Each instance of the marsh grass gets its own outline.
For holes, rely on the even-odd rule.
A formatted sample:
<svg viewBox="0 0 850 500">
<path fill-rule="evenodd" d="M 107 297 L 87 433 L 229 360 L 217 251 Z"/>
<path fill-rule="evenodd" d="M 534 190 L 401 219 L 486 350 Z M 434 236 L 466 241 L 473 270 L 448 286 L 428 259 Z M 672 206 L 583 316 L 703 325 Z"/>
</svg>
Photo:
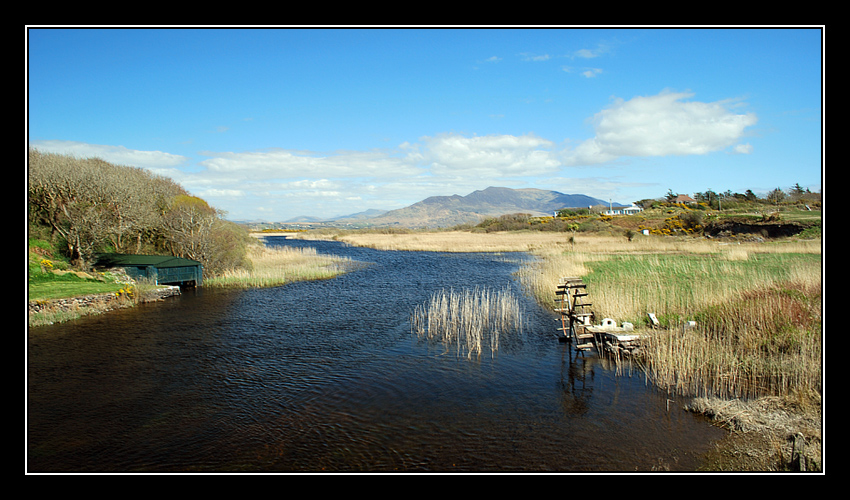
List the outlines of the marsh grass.
<svg viewBox="0 0 850 500">
<path fill-rule="evenodd" d="M 590 272 L 583 277 L 591 290 L 596 316 L 616 318 L 626 321 L 642 323 L 649 311 L 674 323 L 676 319 L 691 320 L 693 315 L 707 307 L 737 301 L 744 293 L 781 283 L 800 280 L 807 276 L 820 277 L 820 255 L 779 253 L 753 253 L 743 260 L 738 254 L 731 260 L 723 254 L 680 254 L 618 255 L 588 263 Z"/>
<path fill-rule="evenodd" d="M 346 257 L 333 256 L 320 254 L 312 247 L 301 248 L 291 247 L 268 247 L 258 244 L 249 246 L 248 258 L 251 263 L 251 269 L 237 269 L 224 272 L 218 276 L 204 279 L 204 286 L 217 287 L 273 287 L 296 281 L 329 279 L 345 272 L 354 262 Z"/>
<path fill-rule="evenodd" d="M 822 392 L 822 354 L 820 290 L 808 283 L 788 282 L 782 284 L 744 292 L 736 300 L 709 307 L 696 315 L 699 328 L 689 330 L 669 329 L 647 335 L 644 344 L 647 376 L 658 386 L 686 395 L 753 398 L 767 395 L 788 396 L 801 392 Z"/>
<path fill-rule="evenodd" d="M 453 346 L 458 355 L 465 355 L 470 359 L 474 356 L 479 357 L 484 349 L 489 347 L 492 356 L 499 348 L 501 334 L 522 331 L 522 315 L 519 302 L 508 287 L 498 290 L 477 287 L 458 292 L 452 289 L 435 292 L 427 302 L 414 308 L 411 318 L 412 329 L 418 336 L 436 340 L 443 343 L 447 353 Z"/>
<path fill-rule="evenodd" d="M 657 386 L 680 394 L 728 397 L 789 396 L 798 391 L 820 391 L 822 372 L 822 267 L 820 241 L 784 241 L 735 245 L 726 245 L 706 240 L 677 240 L 652 238 L 634 245 L 602 239 L 596 241 L 578 242 L 571 248 L 551 248 L 545 253 L 535 252 L 540 258 L 524 265 L 517 273 L 520 279 L 542 304 L 554 307 L 553 292 L 560 276 L 582 276 L 588 287 L 596 318 L 608 317 L 640 325 L 645 323 L 648 312 L 656 313 L 663 327 L 645 336 L 641 356 L 647 376 Z M 682 325 L 689 320 L 695 320 L 698 328 L 686 329 Z"/>
<path fill-rule="evenodd" d="M 644 322 L 648 311 L 662 317 L 685 318 L 708 306 L 735 299 L 743 292 L 787 281 L 797 281 L 820 284 L 821 268 L 820 242 L 788 242 L 734 245 L 725 245 L 703 239 L 678 239 L 659 237 L 645 237 L 629 242 L 623 238 L 594 237 L 586 236 L 577 239 L 575 244 L 540 246 L 530 252 L 538 258 L 523 265 L 517 272 L 519 279 L 541 304 L 554 308 L 554 290 L 561 276 L 581 276 L 589 286 L 593 304 L 593 312 L 599 317 L 609 317 L 638 324 Z"/>
</svg>

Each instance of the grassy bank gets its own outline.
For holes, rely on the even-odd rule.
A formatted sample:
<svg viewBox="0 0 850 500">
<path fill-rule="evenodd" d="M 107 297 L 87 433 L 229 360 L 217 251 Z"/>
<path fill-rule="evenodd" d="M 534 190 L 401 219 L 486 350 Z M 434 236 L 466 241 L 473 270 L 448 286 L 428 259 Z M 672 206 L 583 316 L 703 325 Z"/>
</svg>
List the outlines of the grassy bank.
<svg viewBox="0 0 850 500">
<path fill-rule="evenodd" d="M 49 273 L 40 273 L 30 276 L 28 282 L 29 300 L 40 300 L 44 301 L 86 295 L 111 293 L 118 294 L 130 292 L 132 287 L 125 284 L 100 280 L 93 277 L 82 277 L 74 273 L 69 273 L 64 275 Z"/>
<path fill-rule="evenodd" d="M 58 254 L 48 242 L 35 238 L 28 238 L 28 247 L 27 300 L 40 302 L 45 305 L 39 311 L 28 313 L 28 327 L 58 323 L 75 319 L 90 314 L 97 314 L 103 309 L 114 307 L 118 305 L 132 305 L 139 294 L 137 289 L 133 285 L 122 282 L 114 276 L 108 274 L 86 273 L 72 270 L 70 264 Z M 102 305 L 85 308 L 72 307 L 68 308 L 52 307 L 53 300 L 92 295 L 114 295 L 116 300 L 108 306 Z"/>
<path fill-rule="evenodd" d="M 204 286 L 213 287 L 264 287 L 277 286 L 296 281 L 327 279 L 332 278 L 344 272 L 354 264 L 349 258 L 319 254 L 314 248 L 274 247 L 267 247 L 261 244 L 252 244 L 248 249 L 248 257 L 252 268 L 229 271 L 204 280 Z"/>
</svg>

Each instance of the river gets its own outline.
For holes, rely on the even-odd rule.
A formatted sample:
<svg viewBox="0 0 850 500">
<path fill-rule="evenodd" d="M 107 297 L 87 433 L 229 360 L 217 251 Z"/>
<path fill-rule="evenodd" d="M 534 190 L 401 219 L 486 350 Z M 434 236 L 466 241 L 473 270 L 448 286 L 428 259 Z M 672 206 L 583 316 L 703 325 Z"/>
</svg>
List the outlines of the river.
<svg viewBox="0 0 850 500">
<path fill-rule="evenodd" d="M 512 275 L 526 255 L 380 251 L 341 244 L 268 237 L 268 245 L 314 246 L 319 252 L 351 257 L 364 265 L 335 279 L 248 290 L 189 289 L 175 298 L 60 324 L 29 329 L 27 351 L 27 471 L 31 472 L 591 472 L 693 471 L 700 465 L 700 456 L 725 434 L 704 418 L 681 410 L 684 401 L 652 388 L 637 369 L 618 369 L 592 352 L 581 354 L 557 340 L 555 316 L 524 294 Z M 501 337 L 498 350 L 471 359 L 411 333 L 410 314 L 435 291 L 476 287 L 511 288 L 521 300 L 524 330 Z"/>
</svg>

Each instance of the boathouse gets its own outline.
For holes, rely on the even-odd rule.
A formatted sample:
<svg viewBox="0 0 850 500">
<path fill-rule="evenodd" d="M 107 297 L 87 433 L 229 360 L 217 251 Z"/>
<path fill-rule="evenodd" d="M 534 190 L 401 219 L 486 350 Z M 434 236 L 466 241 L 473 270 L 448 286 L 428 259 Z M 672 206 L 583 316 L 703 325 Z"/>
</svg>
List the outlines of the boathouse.
<svg viewBox="0 0 850 500">
<path fill-rule="evenodd" d="M 121 254 L 100 254 L 94 267 L 103 268 L 123 268 L 128 275 L 135 279 L 148 279 L 159 285 L 202 286 L 203 267 L 200 262 L 185 258 L 171 256 L 155 255 Z"/>
</svg>

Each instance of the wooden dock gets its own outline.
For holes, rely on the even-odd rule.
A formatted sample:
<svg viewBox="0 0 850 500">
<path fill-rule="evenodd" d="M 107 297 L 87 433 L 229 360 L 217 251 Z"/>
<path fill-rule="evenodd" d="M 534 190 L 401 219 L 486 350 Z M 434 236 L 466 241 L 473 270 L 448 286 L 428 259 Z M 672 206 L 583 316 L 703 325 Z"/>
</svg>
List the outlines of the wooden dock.
<svg viewBox="0 0 850 500">
<path fill-rule="evenodd" d="M 587 288 L 580 277 L 561 277 L 555 291 L 556 312 L 560 314 L 559 341 L 573 343 L 575 349 L 583 352 L 594 348 L 601 353 L 605 350 L 616 353 L 622 350 L 630 352 L 640 345 L 640 335 L 630 325 L 618 327 L 614 321 L 606 318 L 600 325 L 592 325 L 593 315 L 590 309 L 589 295 Z"/>
</svg>

